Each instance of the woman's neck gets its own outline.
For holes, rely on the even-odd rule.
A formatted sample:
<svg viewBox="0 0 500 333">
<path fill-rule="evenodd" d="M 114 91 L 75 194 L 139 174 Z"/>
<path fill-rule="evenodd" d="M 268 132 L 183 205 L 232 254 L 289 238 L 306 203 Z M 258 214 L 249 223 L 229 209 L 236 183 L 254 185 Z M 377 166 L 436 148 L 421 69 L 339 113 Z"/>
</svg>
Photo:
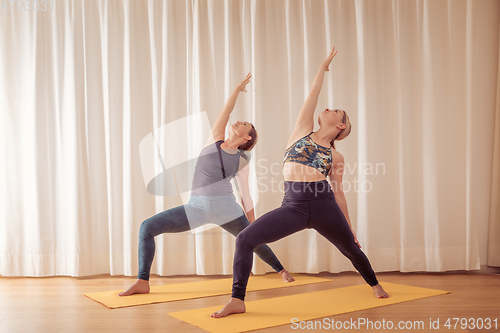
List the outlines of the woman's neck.
<svg viewBox="0 0 500 333">
<path fill-rule="evenodd" d="M 236 149 L 242 144 L 238 142 L 240 141 L 239 140 L 235 140 L 234 138 L 229 137 L 229 138 L 222 142 L 221 144 L 221 148 L 226 149 Z"/>
<path fill-rule="evenodd" d="M 315 132 L 311 135 L 314 135 L 316 139 L 317 140 L 313 140 L 319 144 L 321 144 L 327 146 L 329 146 L 331 141 L 335 139 L 338 135 L 340 132 L 338 128 L 337 127 L 331 128 L 320 127 L 318 131 Z"/>
</svg>

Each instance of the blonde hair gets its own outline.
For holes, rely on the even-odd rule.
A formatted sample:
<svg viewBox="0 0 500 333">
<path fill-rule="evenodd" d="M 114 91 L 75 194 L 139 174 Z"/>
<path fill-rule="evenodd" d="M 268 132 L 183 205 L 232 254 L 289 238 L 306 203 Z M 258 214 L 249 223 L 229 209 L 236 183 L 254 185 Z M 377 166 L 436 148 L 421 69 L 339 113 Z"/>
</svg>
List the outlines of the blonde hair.
<svg viewBox="0 0 500 333">
<path fill-rule="evenodd" d="M 342 124 L 343 122 L 346 126 L 345 128 L 340 131 L 336 138 L 330 141 L 330 145 L 335 149 L 334 141 L 341 140 L 342 140 L 348 136 L 350 134 L 351 130 L 351 124 L 349 118 L 344 110 L 340 110 L 344 112 L 344 115 L 342 119 Z"/>
</svg>

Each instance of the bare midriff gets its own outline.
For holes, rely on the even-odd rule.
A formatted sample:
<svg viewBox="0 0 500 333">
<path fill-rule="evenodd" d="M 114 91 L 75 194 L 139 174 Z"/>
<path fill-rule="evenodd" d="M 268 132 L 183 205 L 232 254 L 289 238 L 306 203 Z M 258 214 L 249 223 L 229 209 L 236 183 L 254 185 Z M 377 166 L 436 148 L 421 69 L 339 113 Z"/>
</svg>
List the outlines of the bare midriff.
<svg viewBox="0 0 500 333">
<path fill-rule="evenodd" d="M 283 168 L 284 180 L 286 181 L 307 182 L 322 181 L 327 178 L 318 170 L 310 166 L 294 162 L 285 162 Z"/>
</svg>

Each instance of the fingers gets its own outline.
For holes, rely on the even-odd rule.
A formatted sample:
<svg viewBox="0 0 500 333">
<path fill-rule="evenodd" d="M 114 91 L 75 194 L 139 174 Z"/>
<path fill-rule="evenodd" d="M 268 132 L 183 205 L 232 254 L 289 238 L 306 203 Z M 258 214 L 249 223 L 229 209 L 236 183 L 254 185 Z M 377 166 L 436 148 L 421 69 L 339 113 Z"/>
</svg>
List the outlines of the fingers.
<svg viewBox="0 0 500 333">
<path fill-rule="evenodd" d="M 330 61 L 331 62 L 337 53 L 337 50 L 335 50 L 335 45 L 332 49 L 332 50 L 329 55 L 328 58 Z"/>
<path fill-rule="evenodd" d="M 252 76 L 251 72 L 250 74 L 249 72 L 244 79 L 243 82 L 244 83 L 246 83 L 247 84 L 250 80 Z"/>
<path fill-rule="evenodd" d="M 354 231 L 351 230 L 353 234 L 355 243 L 356 243 L 359 248 L 361 248 L 361 246 Z"/>
<path fill-rule="evenodd" d="M 247 84 L 248 84 L 248 83 L 250 80 L 252 76 L 251 73 L 248 73 L 247 75 L 242 82 L 242 83 Z"/>
<path fill-rule="evenodd" d="M 336 51 L 335 50 L 335 46 L 333 46 L 333 47 L 330 53 L 329 52 L 329 57 L 333 57 L 335 55 Z"/>
<path fill-rule="evenodd" d="M 248 83 L 249 83 L 252 76 L 253 75 L 249 72 L 244 79 L 240 84 L 241 89 L 239 89 L 243 92 L 247 92 L 247 90 L 245 88 Z"/>
<path fill-rule="evenodd" d="M 333 46 L 332 51 L 332 59 L 337 53 L 337 49 L 336 51 L 335 46 Z"/>
<path fill-rule="evenodd" d="M 333 47 L 330 53 L 329 53 L 327 58 L 323 64 L 323 67 L 325 71 L 329 71 L 329 66 L 333 59 L 337 53 L 337 52 L 334 45 Z"/>
</svg>

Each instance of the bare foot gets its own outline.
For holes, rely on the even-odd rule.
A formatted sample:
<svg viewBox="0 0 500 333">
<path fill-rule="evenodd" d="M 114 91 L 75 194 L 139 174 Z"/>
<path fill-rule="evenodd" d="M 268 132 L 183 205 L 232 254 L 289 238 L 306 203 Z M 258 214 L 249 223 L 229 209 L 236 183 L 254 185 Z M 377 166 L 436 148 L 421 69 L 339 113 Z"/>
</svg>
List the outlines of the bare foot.
<svg viewBox="0 0 500 333">
<path fill-rule="evenodd" d="M 233 314 L 245 313 L 246 309 L 244 301 L 241 300 L 236 298 L 231 298 L 229 302 L 219 311 L 212 314 L 211 313 L 211 317 L 216 318 L 220 318 Z"/>
<path fill-rule="evenodd" d="M 119 296 L 127 296 L 135 294 L 146 294 L 150 292 L 150 290 L 149 281 L 144 280 L 140 279 L 137 279 L 127 290 L 120 293 L 119 292 Z"/>
<path fill-rule="evenodd" d="M 379 298 L 389 298 L 389 295 L 385 291 L 380 284 L 378 284 L 372 287 L 374 291 L 376 297 Z"/>
<path fill-rule="evenodd" d="M 279 272 L 284 282 L 292 282 L 296 280 L 291 276 L 291 275 L 286 269 L 283 269 L 283 270 Z"/>
</svg>

